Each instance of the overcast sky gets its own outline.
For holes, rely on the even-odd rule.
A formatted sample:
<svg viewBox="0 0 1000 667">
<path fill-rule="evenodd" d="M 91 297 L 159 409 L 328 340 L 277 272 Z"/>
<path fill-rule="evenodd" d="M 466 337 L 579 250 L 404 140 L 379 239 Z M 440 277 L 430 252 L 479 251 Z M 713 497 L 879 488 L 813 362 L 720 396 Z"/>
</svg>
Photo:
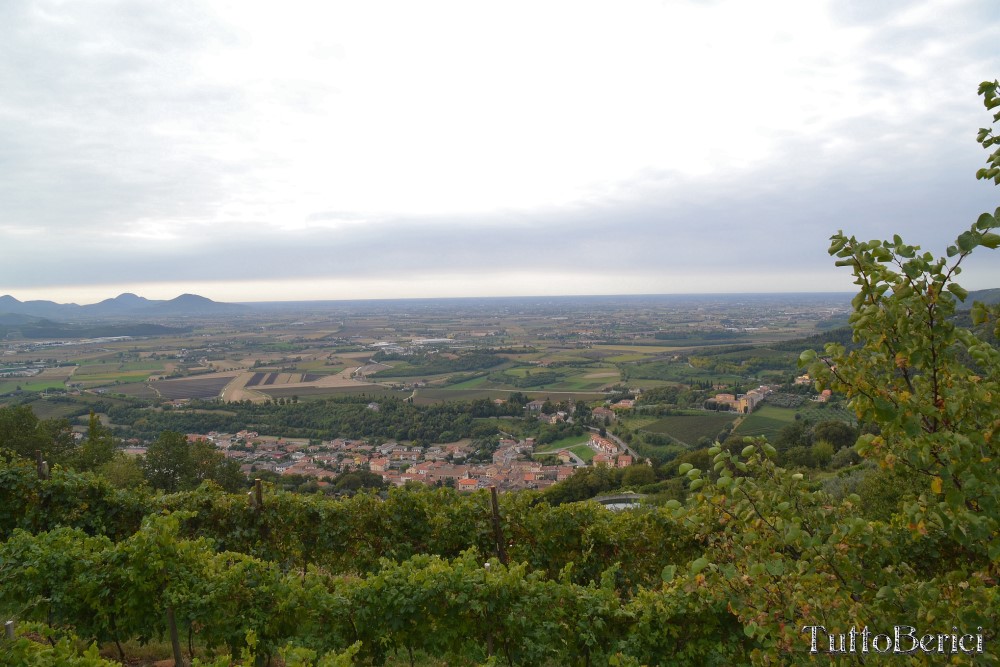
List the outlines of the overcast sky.
<svg viewBox="0 0 1000 667">
<path fill-rule="evenodd" d="M 3 0 L 0 4 L 0 294 L 86 304 L 127 291 L 158 299 L 190 291 L 221 301 L 439 296 L 852 290 L 850 275 L 827 256 L 828 237 L 839 229 L 862 238 L 901 236 L 938 254 L 982 212 L 1000 204 L 1000 190 L 973 178 L 986 159 L 974 135 L 991 120 L 975 93 L 980 81 L 1000 76 L 1000 6 L 991 0 L 674 1 L 379 2 L 154 0 Z M 970 260 L 961 281 L 968 288 L 1000 287 L 1000 257 L 985 250 Z"/>
</svg>

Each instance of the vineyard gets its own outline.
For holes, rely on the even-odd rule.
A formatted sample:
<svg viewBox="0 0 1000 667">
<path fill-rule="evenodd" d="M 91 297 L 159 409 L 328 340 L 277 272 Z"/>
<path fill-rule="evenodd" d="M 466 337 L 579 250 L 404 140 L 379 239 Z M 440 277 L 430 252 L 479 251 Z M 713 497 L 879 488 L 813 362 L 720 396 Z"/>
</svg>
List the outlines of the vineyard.
<svg viewBox="0 0 1000 667">
<path fill-rule="evenodd" d="M 593 502 L 552 507 L 530 494 L 501 496 L 498 524 L 494 524 L 489 494 L 459 495 L 449 490 L 396 490 L 383 499 L 369 494 L 340 499 L 262 491 L 260 500 L 224 493 L 208 484 L 191 493 L 152 495 L 115 489 L 99 478 L 56 469 L 49 479 L 39 479 L 32 464 L 11 457 L 0 469 L 0 538 L 0 612 L 72 631 L 82 638 L 115 646 L 128 639 L 146 641 L 174 634 L 184 638 L 184 657 L 274 656 L 291 645 L 327 655 L 351 650 L 362 664 L 381 664 L 389 655 L 450 657 L 462 664 L 479 664 L 492 656 L 502 664 L 609 664 L 609 660 L 633 660 L 656 665 L 665 655 L 676 656 L 675 664 L 705 664 L 704 656 L 715 654 L 721 663 L 745 653 L 749 642 L 723 607 L 693 610 L 661 591 L 664 577 L 695 556 L 698 547 L 665 508 L 614 513 Z"/>
</svg>

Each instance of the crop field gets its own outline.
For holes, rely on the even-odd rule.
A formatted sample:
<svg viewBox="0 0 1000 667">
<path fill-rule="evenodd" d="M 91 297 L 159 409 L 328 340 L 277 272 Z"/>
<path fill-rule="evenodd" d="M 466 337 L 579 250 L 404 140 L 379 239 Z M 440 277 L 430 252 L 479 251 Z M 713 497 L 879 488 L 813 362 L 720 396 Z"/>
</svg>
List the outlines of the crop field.
<svg viewBox="0 0 1000 667">
<path fill-rule="evenodd" d="M 535 451 L 535 453 L 551 453 L 556 452 L 562 449 L 568 449 L 589 442 L 591 435 L 588 433 L 575 436 L 570 436 L 539 447 Z"/>
<path fill-rule="evenodd" d="M 170 400 L 183 399 L 207 399 L 216 397 L 227 384 L 232 381 L 234 376 L 220 376 L 159 381 L 150 384 L 163 398 Z"/>
<path fill-rule="evenodd" d="M 55 402 L 39 399 L 28 404 L 35 416 L 41 419 L 58 419 L 67 418 L 77 413 L 79 413 L 83 406 L 79 404 Z"/>
<path fill-rule="evenodd" d="M 35 377 L 40 380 L 62 380 L 64 381 L 70 377 L 77 368 L 74 366 L 58 366 L 54 367 L 48 367 L 43 370 Z"/>
<path fill-rule="evenodd" d="M 90 394 L 82 394 L 78 396 L 61 397 L 54 399 L 46 399 L 40 398 L 28 403 L 35 415 L 40 419 L 66 418 L 74 415 L 85 414 L 89 411 L 90 407 L 97 403 L 119 405 L 124 404 L 122 400 L 109 397 Z"/>
<path fill-rule="evenodd" d="M 149 378 L 150 373 L 145 371 L 137 371 L 135 372 L 121 372 L 113 374 L 91 375 L 80 373 L 73 376 L 72 382 L 87 388 L 102 387 L 110 385 L 127 383 L 142 382 Z"/>
<path fill-rule="evenodd" d="M 795 420 L 795 416 L 798 410 L 793 408 L 785 408 L 769 405 L 764 405 L 750 414 L 733 432 L 742 436 L 763 436 L 770 441 L 776 437 L 780 430 Z"/>
<path fill-rule="evenodd" d="M 319 386 L 277 387 L 256 390 L 273 399 L 278 399 L 282 398 L 289 399 L 295 396 L 303 400 L 357 394 L 376 396 L 388 396 L 407 397 L 411 393 L 397 391 L 378 385 L 364 384 L 359 383 L 348 386 L 331 386 L 327 387 Z"/>
<path fill-rule="evenodd" d="M 663 382 L 678 382 L 688 384 L 694 381 L 712 381 L 718 383 L 732 383 L 741 380 L 739 376 L 732 374 L 720 374 L 705 369 L 695 368 L 686 363 L 659 361 L 643 363 L 627 364 L 622 367 L 623 373 L 627 375 L 630 383 L 633 379 L 656 380 Z"/>
<path fill-rule="evenodd" d="M 549 391 L 566 392 L 596 392 L 608 385 L 617 383 L 620 377 L 617 371 L 610 371 L 605 368 L 599 368 L 602 372 L 597 372 L 591 367 L 578 368 L 568 367 L 551 368 L 543 367 L 519 367 L 505 370 L 503 374 L 494 373 L 480 383 L 472 386 L 533 392 Z M 504 375 L 508 376 L 504 382 Z"/>
<path fill-rule="evenodd" d="M 613 351 L 618 351 L 619 354 L 631 353 L 646 356 L 662 355 L 672 353 L 684 348 L 670 346 L 654 345 L 621 345 L 613 344 L 609 345 L 603 344 L 597 344 L 594 349 Z"/>
<path fill-rule="evenodd" d="M 26 392 L 37 392 L 44 391 L 48 389 L 60 389 L 65 386 L 62 380 L 23 378 L 13 378 L 0 381 L 0 395 L 13 393 L 19 389 Z"/>
<path fill-rule="evenodd" d="M 461 390 L 478 388 L 488 381 L 488 377 L 484 375 L 484 376 L 474 378 L 460 382 L 455 384 L 449 385 L 449 390 Z"/>
<path fill-rule="evenodd" d="M 604 398 L 604 394 L 589 392 L 555 391 L 527 389 L 521 390 L 483 388 L 479 389 L 433 388 L 421 388 L 416 391 L 413 400 L 414 404 L 426 405 L 440 402 L 460 400 L 468 401 L 485 398 L 492 399 L 505 399 L 515 391 L 521 391 L 529 397 L 541 399 L 549 398 L 554 401 L 569 400 L 574 403 L 579 399 L 589 403 Z"/>
<path fill-rule="evenodd" d="M 144 360 L 142 361 L 127 362 L 121 365 L 122 370 L 129 371 L 139 371 L 162 372 L 164 371 L 164 363 L 154 360 Z"/>
<path fill-rule="evenodd" d="M 651 355 L 635 353 L 629 353 L 625 354 L 621 354 L 610 357 L 606 360 L 616 363 L 624 363 L 640 361 L 649 359 Z"/>
<path fill-rule="evenodd" d="M 251 387 L 281 385 L 296 383 L 307 383 L 314 382 L 326 376 L 314 373 L 290 373 L 268 372 L 255 372 L 245 384 L 246 387 Z"/>
<path fill-rule="evenodd" d="M 331 374 L 336 374 L 342 372 L 347 366 L 342 363 L 330 363 L 320 360 L 321 361 L 301 362 L 296 364 L 294 368 L 296 372 L 321 376 Z"/>
<path fill-rule="evenodd" d="M 852 423 L 856 421 L 853 413 L 840 406 L 808 402 L 799 408 L 785 408 L 769 405 L 764 405 L 746 418 L 734 432 L 742 436 L 763 436 L 770 441 L 774 440 L 782 428 L 795 420 L 796 414 L 800 415 L 800 419 L 816 422 L 827 420 L 840 420 Z"/>
<path fill-rule="evenodd" d="M 414 405 L 428 405 L 451 401 L 469 401 L 481 399 L 504 399 L 512 392 L 508 390 L 486 389 L 422 388 L 414 391 L 413 400 Z"/>
<path fill-rule="evenodd" d="M 159 397 L 159 394 L 145 382 L 135 382 L 133 383 L 121 384 L 114 387 L 114 392 L 123 394 L 130 397 L 144 399 L 154 399 Z"/>
<path fill-rule="evenodd" d="M 644 430 L 652 433 L 665 434 L 685 444 L 694 446 L 701 437 L 713 438 L 728 424 L 734 421 L 735 414 L 710 412 L 706 411 L 704 414 L 674 415 L 662 418 L 644 427 Z"/>
<path fill-rule="evenodd" d="M 108 361 L 86 361 L 81 364 L 76 373 L 91 375 L 111 374 L 123 370 L 123 364 L 116 361 L 112 362 Z"/>
</svg>

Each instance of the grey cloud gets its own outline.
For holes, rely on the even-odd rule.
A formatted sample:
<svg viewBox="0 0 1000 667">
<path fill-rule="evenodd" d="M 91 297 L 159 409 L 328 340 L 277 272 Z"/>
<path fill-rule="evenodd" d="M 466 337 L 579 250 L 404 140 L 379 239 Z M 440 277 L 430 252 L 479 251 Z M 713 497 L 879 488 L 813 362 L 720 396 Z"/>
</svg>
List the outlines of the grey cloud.
<svg viewBox="0 0 1000 667">
<path fill-rule="evenodd" d="M 926 90 L 891 67 L 893 54 L 920 54 L 930 39 L 962 42 L 962 58 L 947 50 L 938 64 L 945 72 L 969 67 L 965 54 L 971 50 L 1000 72 L 995 46 L 998 33 L 978 8 L 955 19 L 968 30 L 955 37 L 938 25 L 876 30 L 867 46 L 861 84 L 868 99 L 885 99 L 905 120 L 858 117 L 832 129 L 828 136 L 806 140 L 792 127 L 776 138 L 780 152 L 755 169 L 728 169 L 708 181 L 650 167 L 575 206 L 534 210 L 509 210 L 473 216 L 376 218 L 330 204 L 305 216 L 307 222 L 356 221 L 331 229 L 268 231 L 268 220 L 234 220 L 208 225 L 229 196 L 228 182 L 237 181 L 251 192 L 266 189 L 267 173 L 258 164 L 280 164 L 287 158 L 250 147 L 250 159 L 228 159 L 215 154 L 217 139 L 247 130 L 233 120 L 237 111 L 255 102 L 241 89 L 204 81 L 188 59 L 190 50 L 227 47 L 239 40 L 194 2 L 54 4 L 12 1 L 0 3 L 0 227 L 48 228 L 43 238 L 4 236 L 0 284 L 8 286 L 147 281 L 405 277 L 412 274 L 518 271 L 587 272 L 612 275 L 681 271 L 690 274 L 784 269 L 835 273 L 826 251 L 828 236 L 839 228 L 863 238 L 902 235 L 938 253 L 982 211 L 996 206 L 996 190 L 972 178 L 984 156 L 972 140 L 975 128 L 989 121 L 973 94 L 977 82 L 937 76 L 940 89 Z M 859 26 L 885 21 L 910 2 L 859 2 L 832 3 L 837 19 Z M 144 219 L 181 221 L 184 232 L 177 241 L 143 241 L 115 234 Z M 294 93 L 290 106 L 314 113 L 320 96 L 337 92 L 294 81 L 292 73 L 274 86 Z M 1000 283 L 994 261 L 985 253 L 969 265 Z M 826 147 L 826 141 L 845 138 L 859 146 L 845 158 Z M 49 7 L 52 19 L 38 18 L 37 7 Z M 175 134 L 162 129 L 161 124 L 178 124 Z M 739 141 L 738 117 L 731 132 Z"/>
</svg>

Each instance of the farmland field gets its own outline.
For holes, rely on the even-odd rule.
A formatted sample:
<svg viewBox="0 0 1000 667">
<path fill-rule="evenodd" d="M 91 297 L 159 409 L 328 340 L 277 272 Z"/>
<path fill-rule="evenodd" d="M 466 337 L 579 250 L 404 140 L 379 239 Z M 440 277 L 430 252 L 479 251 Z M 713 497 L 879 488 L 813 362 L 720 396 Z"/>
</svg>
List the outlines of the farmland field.
<svg viewBox="0 0 1000 667">
<path fill-rule="evenodd" d="M 50 389 L 60 389 L 64 387 L 64 381 L 55 379 L 47 379 L 33 380 L 29 378 L 16 378 L 14 379 L 5 379 L 0 382 L 0 395 L 15 392 L 19 387 L 22 391 L 29 392 L 38 392 Z"/>
<path fill-rule="evenodd" d="M 126 395 L 131 397 L 143 399 L 154 399 L 159 396 L 156 391 L 149 386 L 146 382 L 136 382 L 132 383 L 122 384 L 114 387 L 114 392 Z"/>
<path fill-rule="evenodd" d="M 163 398 L 170 400 L 181 399 L 205 399 L 217 397 L 222 389 L 233 380 L 234 374 L 233 375 L 219 376 L 158 381 L 150 384 Z"/>
<path fill-rule="evenodd" d="M 456 400 L 473 400 L 485 398 L 494 399 L 498 398 L 505 399 L 516 390 L 483 388 L 479 389 L 421 388 L 416 391 L 413 403 L 426 405 L 433 403 Z M 550 398 L 555 401 L 568 399 L 572 402 L 579 400 L 590 402 L 603 399 L 604 395 L 599 393 L 526 389 L 520 391 L 532 398 Z"/>
<path fill-rule="evenodd" d="M 644 430 L 652 433 L 665 434 L 687 445 L 694 445 L 700 437 L 714 438 L 727 424 L 733 423 L 736 415 L 728 413 L 706 412 L 702 414 L 674 415 L 662 418 L 644 427 Z"/>
<path fill-rule="evenodd" d="M 460 382 L 449 386 L 449 390 L 459 390 L 474 389 L 479 387 L 488 381 L 488 379 L 485 375 Z"/>
<path fill-rule="evenodd" d="M 77 368 L 74 366 L 56 366 L 46 368 L 36 377 L 40 380 L 65 380 L 69 378 Z"/>
<path fill-rule="evenodd" d="M 289 399 L 295 396 L 302 400 L 322 398 L 350 394 L 361 394 L 373 396 L 389 396 L 406 397 L 411 392 L 400 392 L 378 385 L 357 383 L 349 386 L 326 386 L 269 387 L 264 389 L 256 389 L 261 393 L 273 399 L 285 398 Z"/>
<path fill-rule="evenodd" d="M 782 429 L 794 420 L 797 409 L 791 408 L 784 408 L 771 405 L 764 405 L 751 414 L 733 431 L 740 436 L 763 436 L 769 440 L 773 440 Z"/>
<path fill-rule="evenodd" d="M 566 449 L 574 447 L 581 444 L 585 445 L 591 439 L 591 434 L 588 433 L 576 436 L 570 436 L 541 446 L 534 451 L 541 454 L 556 452 L 562 449 Z"/>
<path fill-rule="evenodd" d="M 80 373 L 73 376 L 72 382 L 87 388 L 101 387 L 115 384 L 141 382 L 149 378 L 150 373 L 146 371 L 137 371 L 133 372 L 120 372 L 113 374 L 91 375 Z"/>
<path fill-rule="evenodd" d="M 124 401 L 110 397 L 90 394 L 82 394 L 74 397 L 60 397 L 49 399 L 40 398 L 28 403 L 35 415 L 41 419 L 63 418 L 86 413 L 91 409 L 93 405 L 99 403 L 103 404 L 122 405 Z"/>
<path fill-rule="evenodd" d="M 848 410 L 839 406 L 808 402 L 799 408 L 785 408 L 765 404 L 746 418 L 734 431 L 737 435 L 746 436 L 763 436 L 772 442 L 783 428 L 796 419 L 796 414 L 800 415 L 800 419 L 816 422 L 827 420 L 840 420 L 852 423 L 856 420 L 854 415 Z"/>
</svg>

